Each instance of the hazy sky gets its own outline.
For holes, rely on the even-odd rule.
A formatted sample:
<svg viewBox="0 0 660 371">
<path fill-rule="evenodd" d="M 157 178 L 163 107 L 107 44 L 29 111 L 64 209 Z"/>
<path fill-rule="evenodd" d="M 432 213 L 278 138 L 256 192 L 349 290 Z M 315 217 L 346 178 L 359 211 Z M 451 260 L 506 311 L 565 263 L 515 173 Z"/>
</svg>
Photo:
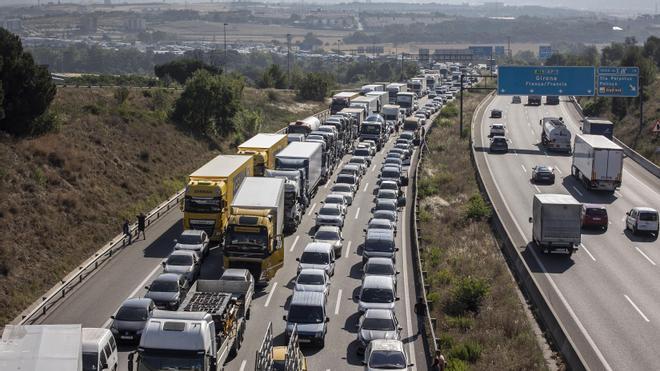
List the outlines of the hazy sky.
<svg viewBox="0 0 660 371">
<path fill-rule="evenodd" d="M 613 9 L 627 12 L 638 13 L 654 13 L 657 3 L 659 7 L 660 0 L 554 0 L 505 0 L 504 3 L 514 5 L 538 5 L 552 7 L 558 7 L 556 6 L 583 9 L 587 9 L 598 11 Z M 383 1 L 418 2 L 433 2 L 458 4 L 466 2 L 477 4 L 492 0 L 478 1 L 468 0 L 385 0 Z M 13 4 L 36 4 L 38 0 L 0 0 L 0 5 Z M 62 0 L 62 2 L 87 3 L 102 3 L 102 0 Z M 126 2 L 131 3 L 151 1 L 156 2 L 160 2 L 160 0 L 111 0 L 115 3 L 121 3 Z M 304 2 L 311 2 L 322 3 L 324 0 L 307 0 Z M 166 0 L 165 2 L 178 2 L 182 3 L 186 0 Z M 330 0 L 331 3 L 343 2 L 352 0 Z M 43 3 L 50 1 L 56 2 L 58 0 L 40 0 Z M 269 2 L 287 1 L 285 0 L 266 0 Z M 194 0 L 190 0 L 187 2 L 199 2 Z M 211 0 L 203 0 L 208 3 Z M 376 3 L 379 0 L 371 0 Z"/>
</svg>

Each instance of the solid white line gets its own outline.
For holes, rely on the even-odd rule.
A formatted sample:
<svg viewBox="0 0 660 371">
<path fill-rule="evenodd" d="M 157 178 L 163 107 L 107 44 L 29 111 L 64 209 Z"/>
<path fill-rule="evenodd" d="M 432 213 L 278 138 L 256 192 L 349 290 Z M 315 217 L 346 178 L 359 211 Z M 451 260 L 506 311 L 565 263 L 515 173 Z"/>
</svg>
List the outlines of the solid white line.
<svg viewBox="0 0 660 371">
<path fill-rule="evenodd" d="M 366 191 L 368 187 L 369 183 L 367 182 L 364 187 L 363 192 L 367 192 Z"/>
<path fill-rule="evenodd" d="M 359 214 L 360 210 L 359 206 L 356 211 L 355 218 L 356 219 L 358 219 Z"/>
<path fill-rule="evenodd" d="M 372 160 L 372 167 L 371 172 L 374 172 L 376 167 L 374 163 L 373 165 L 373 158 Z"/>
<path fill-rule="evenodd" d="M 292 245 L 291 246 L 289 251 L 292 252 L 294 249 L 296 245 L 299 240 L 299 237 L 301 236 L 296 236 L 296 237 Z"/>
<path fill-rule="evenodd" d="M 338 315 L 341 301 L 342 295 L 342 289 L 339 289 L 338 291 L 334 314 L 337 315 Z"/>
<path fill-rule="evenodd" d="M 326 189 L 327 189 L 330 184 L 331 180 L 329 178 L 326 182 L 326 183 L 323 188 Z"/>
<path fill-rule="evenodd" d="M 628 173 L 630 177 L 636 181 L 641 185 L 652 192 L 658 194 L 658 191 L 653 189 L 637 178 L 638 177 L 633 176 L 631 172 L 625 169 L 625 166 L 624 168 L 624 172 Z"/>
<path fill-rule="evenodd" d="M 414 332 L 413 333 L 411 314 L 413 313 L 411 310 L 409 294 L 408 283 L 407 257 L 406 234 L 405 230 L 406 224 L 406 210 L 404 209 L 402 213 L 403 221 L 404 221 L 401 226 L 401 246 L 403 265 L 402 263 L 404 290 L 404 298 L 407 330 L 408 336 L 413 336 Z M 416 362 L 414 347 L 414 341 L 408 342 L 409 348 L 409 357 L 414 365 Z M 415 366 L 413 366 L 412 370 L 416 370 Z"/>
<path fill-rule="evenodd" d="M 247 360 L 243 360 L 241 363 L 239 371 L 244 371 L 247 363 Z"/>
<path fill-rule="evenodd" d="M 622 193 L 619 192 L 621 191 L 614 191 L 614 193 L 616 197 L 621 197 L 619 198 L 623 197 Z"/>
<path fill-rule="evenodd" d="M 125 300 L 134 297 L 145 285 L 158 270 L 162 269 L 162 267 L 159 263 L 145 278 L 141 283 L 137 285 L 133 291 L 125 298 Z M 107 328 L 111 325 L 112 319 L 109 319 L 103 324 L 102 328 Z M 120 308 L 118 306 L 115 312 Z"/>
<path fill-rule="evenodd" d="M 581 243 L 580 245 L 587 253 L 591 258 L 594 261 L 596 261 L 595 257 L 594 257 L 586 247 L 585 245 Z"/>
<path fill-rule="evenodd" d="M 539 190 L 538 186 L 534 185 L 534 187 L 537 192 L 538 193 L 542 193 L 540 189 Z"/>
<path fill-rule="evenodd" d="M 278 283 L 276 282 L 274 282 L 273 286 L 271 289 L 270 293 L 269 293 L 266 301 L 264 307 L 268 307 L 268 306 L 273 295 L 273 293 L 274 293 Z"/>
<path fill-rule="evenodd" d="M 641 250 L 636 246 L 635 245 L 635 249 L 648 261 L 654 266 L 656 266 L 656 263 L 648 256 Z"/>
<path fill-rule="evenodd" d="M 314 210 L 315 206 L 316 208 L 316 203 L 314 203 L 310 208 L 310 209 L 307 214 L 308 216 L 311 215 Z"/>
<path fill-rule="evenodd" d="M 650 320 L 648 318 L 639 308 L 628 296 L 624 294 L 624 296 L 633 307 L 640 315 L 646 322 L 650 322 Z"/>
<path fill-rule="evenodd" d="M 521 166 L 524 172 L 526 173 L 527 171 L 524 165 L 522 163 Z"/>
<path fill-rule="evenodd" d="M 571 187 L 581 196 L 583 196 L 583 193 L 574 186 Z"/>
<path fill-rule="evenodd" d="M 344 257 L 346 258 L 348 257 L 352 242 L 353 241 L 348 241 L 348 243 L 344 253 Z"/>
</svg>

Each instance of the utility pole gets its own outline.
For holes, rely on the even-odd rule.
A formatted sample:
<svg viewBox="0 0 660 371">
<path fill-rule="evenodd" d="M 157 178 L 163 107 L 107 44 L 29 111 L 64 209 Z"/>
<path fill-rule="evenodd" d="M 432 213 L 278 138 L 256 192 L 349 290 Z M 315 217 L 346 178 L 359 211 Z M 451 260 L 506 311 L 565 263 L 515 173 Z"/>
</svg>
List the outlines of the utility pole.
<svg viewBox="0 0 660 371">
<path fill-rule="evenodd" d="M 638 137 L 642 134 L 644 121 L 643 116 L 644 116 L 643 107 L 643 85 L 640 80 L 640 89 L 639 93 L 640 107 L 640 121 L 639 132 Z"/>
<path fill-rule="evenodd" d="M 511 41 L 511 37 L 508 37 L 508 58 L 510 64 L 512 61 Z"/>
<path fill-rule="evenodd" d="M 400 80 L 402 81 L 404 77 L 404 71 L 403 73 L 404 63 L 404 52 L 402 52 L 401 55 L 400 76 Z"/>
<path fill-rule="evenodd" d="M 290 71 L 291 43 L 292 37 L 291 33 L 286 35 L 287 41 L 287 87 L 290 88 L 291 86 L 291 78 Z"/>
<path fill-rule="evenodd" d="M 463 135 L 463 104 L 464 78 L 464 74 L 460 74 L 460 85 L 461 83 L 460 92 L 460 119 L 459 117 L 460 123 L 459 128 L 460 132 L 459 135 L 462 139 Z"/>
<path fill-rule="evenodd" d="M 227 60 L 227 39 L 226 26 L 229 24 L 225 23 L 223 24 L 224 40 L 224 64 L 226 68 Z"/>
</svg>

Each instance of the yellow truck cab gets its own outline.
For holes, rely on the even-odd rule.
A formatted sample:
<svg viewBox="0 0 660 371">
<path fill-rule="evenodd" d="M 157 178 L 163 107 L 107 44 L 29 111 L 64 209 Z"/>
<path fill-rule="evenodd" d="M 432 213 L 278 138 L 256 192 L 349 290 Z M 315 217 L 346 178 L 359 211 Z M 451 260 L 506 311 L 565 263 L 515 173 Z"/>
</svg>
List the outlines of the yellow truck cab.
<svg viewBox="0 0 660 371">
<path fill-rule="evenodd" d="M 201 167 L 190 175 L 182 204 L 182 210 L 184 214 L 184 229 L 204 230 L 210 236 L 212 241 L 219 241 L 223 238 L 229 217 L 229 206 L 233 200 L 234 195 L 245 178 L 252 175 L 253 167 L 253 161 L 252 156 L 240 155 L 219 155 Z"/>
<path fill-rule="evenodd" d="M 256 176 L 263 176 L 265 172 L 265 169 L 275 169 L 275 155 L 288 145 L 288 139 L 286 134 L 281 134 L 259 133 L 238 146 L 238 155 L 253 155 L 254 168 L 253 175 Z"/>
</svg>

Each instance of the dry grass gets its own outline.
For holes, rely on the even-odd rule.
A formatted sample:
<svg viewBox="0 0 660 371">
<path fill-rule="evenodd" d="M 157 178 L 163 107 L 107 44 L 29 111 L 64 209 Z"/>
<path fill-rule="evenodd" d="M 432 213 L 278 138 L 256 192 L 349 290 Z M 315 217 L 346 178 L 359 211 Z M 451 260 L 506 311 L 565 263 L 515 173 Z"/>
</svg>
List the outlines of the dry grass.
<svg viewBox="0 0 660 371">
<path fill-rule="evenodd" d="M 170 91 L 144 91 L 131 89 L 128 99 L 121 105 L 115 97 L 115 89 L 59 88 L 53 107 L 64 121 L 59 132 L 32 139 L 18 140 L 4 136 L 0 140 L 0 226 L 0 327 L 14 318 L 17 314 L 120 231 L 123 217 L 133 218 L 140 211 L 147 211 L 184 186 L 185 176 L 217 154 L 218 150 L 232 152 L 229 140 L 213 143 L 186 135 L 168 121 L 166 110 L 173 105 L 178 93 Z M 278 129 L 292 115 L 286 108 L 286 103 L 293 100 L 293 93 L 277 92 L 282 104 L 276 107 L 264 106 L 263 110 L 267 115 L 264 131 Z M 255 97 L 261 93 L 246 88 L 246 107 L 263 106 Z M 308 112 L 298 112 L 300 116 L 319 111 L 319 106 L 311 105 Z"/>
<path fill-rule="evenodd" d="M 428 137 L 429 152 L 426 152 L 420 173 L 420 220 L 424 270 L 428 272 L 426 281 L 431 287 L 428 297 L 432 302 L 430 315 L 438 319 L 436 334 L 441 340 L 441 348 L 449 362 L 449 370 L 537 370 L 546 368 L 542 352 L 516 292 L 516 288 L 489 224 L 490 209 L 480 196 L 469 152 L 468 138 L 458 138 L 458 119 L 454 117 L 441 123 L 436 122 Z M 473 111 L 486 93 L 474 93 L 465 98 L 465 122 L 468 127 Z"/>
</svg>

